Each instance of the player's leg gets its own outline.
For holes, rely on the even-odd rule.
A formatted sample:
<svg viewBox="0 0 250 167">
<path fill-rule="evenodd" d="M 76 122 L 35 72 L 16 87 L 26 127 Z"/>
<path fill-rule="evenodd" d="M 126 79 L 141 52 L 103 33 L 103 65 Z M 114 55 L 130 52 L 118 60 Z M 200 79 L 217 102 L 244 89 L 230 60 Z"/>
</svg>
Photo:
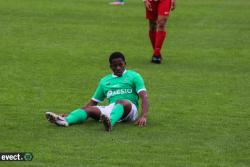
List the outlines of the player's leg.
<svg viewBox="0 0 250 167">
<path fill-rule="evenodd" d="M 157 34 L 157 25 L 158 13 L 158 9 L 159 1 L 150 1 L 151 7 L 152 10 L 148 10 L 146 7 L 146 17 L 149 21 L 149 30 L 148 35 L 151 42 L 151 43 L 153 50 L 155 52 L 155 46 Z M 153 63 L 155 63 L 159 64 L 161 60 L 159 59 L 161 58 L 160 55 L 154 55 L 156 54 L 154 52 L 153 55 L 151 61 Z"/>
<path fill-rule="evenodd" d="M 157 23 L 157 29 L 155 41 L 154 54 L 156 56 L 157 56 L 161 57 L 161 49 L 164 41 L 166 37 L 166 28 L 167 18 L 169 17 L 165 16 L 160 15 L 162 16 L 158 16 Z"/>
<path fill-rule="evenodd" d="M 131 102 L 127 100 L 118 100 L 115 105 L 111 112 L 110 117 L 111 122 L 112 126 L 119 120 L 122 118 L 126 117 L 130 112 L 132 107 Z"/>
<path fill-rule="evenodd" d="M 157 26 L 157 20 L 149 20 L 149 33 L 148 31 L 149 38 L 153 49 L 154 51 L 155 45 L 155 41 Z"/>
<path fill-rule="evenodd" d="M 132 105 L 130 101 L 126 100 L 117 100 L 110 114 L 110 115 L 109 119 L 107 115 L 102 115 L 102 120 L 105 127 L 105 130 L 110 131 L 112 130 L 112 126 L 114 126 L 116 122 L 122 118 L 126 117 L 130 112 L 132 108 Z"/>
<path fill-rule="evenodd" d="M 161 63 L 161 49 L 163 45 L 164 41 L 166 37 L 166 26 L 168 17 L 170 13 L 171 4 L 171 0 L 161 0 L 163 1 L 159 1 L 158 8 L 157 28 L 155 43 L 154 56 L 160 58 L 158 62 L 155 63 Z"/>
<path fill-rule="evenodd" d="M 69 123 L 69 125 L 78 123 L 82 123 L 84 122 L 90 117 L 96 120 L 99 120 L 100 118 L 101 112 L 98 108 L 94 106 L 89 106 L 91 107 L 84 107 L 77 109 L 73 111 L 66 117 L 65 116 L 65 120 Z"/>
<path fill-rule="evenodd" d="M 94 119 L 99 120 L 100 118 L 101 113 L 99 109 L 97 107 L 93 106 L 89 107 L 85 107 L 79 108 L 71 112 L 65 117 L 63 117 L 54 113 L 50 112 L 46 112 L 46 118 L 52 123 L 54 123 L 60 126 L 68 126 L 74 124 L 81 123 L 85 122 L 88 118 L 89 117 L 93 118 Z"/>
</svg>

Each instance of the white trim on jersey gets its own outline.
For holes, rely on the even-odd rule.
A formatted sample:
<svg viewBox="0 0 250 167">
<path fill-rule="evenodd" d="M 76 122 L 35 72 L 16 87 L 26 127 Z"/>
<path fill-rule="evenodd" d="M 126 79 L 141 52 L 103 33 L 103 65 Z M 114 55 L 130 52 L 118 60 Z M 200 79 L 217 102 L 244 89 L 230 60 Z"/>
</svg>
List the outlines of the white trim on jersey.
<svg viewBox="0 0 250 167">
<path fill-rule="evenodd" d="M 103 101 L 101 101 L 99 100 L 94 98 L 91 98 L 92 100 L 99 103 Z"/>
<path fill-rule="evenodd" d="M 147 91 L 145 90 L 147 89 L 143 88 L 139 90 L 138 89 L 137 94 L 138 94 L 142 91 Z"/>
</svg>

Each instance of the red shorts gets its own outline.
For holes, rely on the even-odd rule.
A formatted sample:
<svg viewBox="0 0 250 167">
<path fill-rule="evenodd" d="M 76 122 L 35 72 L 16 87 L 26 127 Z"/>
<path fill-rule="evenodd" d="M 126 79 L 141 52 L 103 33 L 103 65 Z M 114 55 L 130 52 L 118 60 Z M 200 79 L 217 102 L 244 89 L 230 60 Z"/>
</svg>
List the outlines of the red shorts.
<svg viewBox="0 0 250 167">
<path fill-rule="evenodd" d="M 146 7 L 146 18 L 150 20 L 157 20 L 158 16 L 169 16 L 170 12 L 171 4 L 171 0 L 149 0 L 151 4 L 152 8 L 152 11 L 149 11 Z"/>
</svg>

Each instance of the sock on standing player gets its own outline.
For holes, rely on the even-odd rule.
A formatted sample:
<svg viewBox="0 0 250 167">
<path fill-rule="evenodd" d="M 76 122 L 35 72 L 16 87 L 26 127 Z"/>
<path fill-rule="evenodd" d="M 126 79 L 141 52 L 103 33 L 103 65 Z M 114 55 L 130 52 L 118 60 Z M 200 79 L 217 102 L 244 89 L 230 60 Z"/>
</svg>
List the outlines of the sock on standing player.
<svg viewBox="0 0 250 167">
<path fill-rule="evenodd" d="M 161 54 L 161 49 L 164 41 L 166 37 L 166 32 L 164 31 L 157 31 L 156 34 L 155 42 L 154 55 L 156 56 L 160 56 Z"/>
<path fill-rule="evenodd" d="M 155 49 L 155 41 L 156 35 L 156 31 L 149 31 L 148 34 L 149 32 L 149 36 L 153 50 Z"/>
</svg>

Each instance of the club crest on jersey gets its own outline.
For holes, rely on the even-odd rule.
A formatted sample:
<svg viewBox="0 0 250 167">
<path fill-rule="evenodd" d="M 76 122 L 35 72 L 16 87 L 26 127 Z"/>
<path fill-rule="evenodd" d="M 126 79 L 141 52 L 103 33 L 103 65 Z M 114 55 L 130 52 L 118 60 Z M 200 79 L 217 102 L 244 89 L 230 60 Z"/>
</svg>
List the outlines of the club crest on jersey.
<svg viewBox="0 0 250 167">
<path fill-rule="evenodd" d="M 124 78 L 124 81 L 127 82 L 128 82 L 128 77 Z"/>
<path fill-rule="evenodd" d="M 131 94 L 133 92 L 132 89 L 119 89 L 115 90 L 109 90 L 107 93 L 107 98 L 109 98 L 116 95 L 129 94 Z"/>
</svg>

